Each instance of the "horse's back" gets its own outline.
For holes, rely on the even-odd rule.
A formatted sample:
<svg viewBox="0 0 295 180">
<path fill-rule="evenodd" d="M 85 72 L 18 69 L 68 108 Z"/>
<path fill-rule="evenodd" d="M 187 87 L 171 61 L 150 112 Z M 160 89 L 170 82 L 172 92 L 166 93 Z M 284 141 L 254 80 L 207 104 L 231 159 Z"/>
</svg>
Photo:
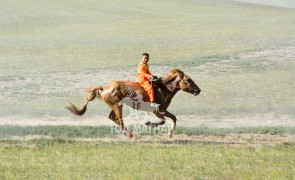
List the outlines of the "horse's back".
<svg viewBox="0 0 295 180">
<path fill-rule="evenodd" d="M 104 86 L 106 87 L 121 88 L 119 87 L 126 86 L 130 86 L 131 88 L 140 89 L 142 88 L 138 82 L 134 81 L 113 81 Z"/>
<path fill-rule="evenodd" d="M 145 90 L 144 89 L 138 82 L 134 81 L 113 81 L 104 86 L 104 91 L 111 91 L 111 92 L 115 91 L 119 91 L 125 96 L 129 96 L 133 93 L 141 93 L 143 95 L 145 94 Z"/>
</svg>

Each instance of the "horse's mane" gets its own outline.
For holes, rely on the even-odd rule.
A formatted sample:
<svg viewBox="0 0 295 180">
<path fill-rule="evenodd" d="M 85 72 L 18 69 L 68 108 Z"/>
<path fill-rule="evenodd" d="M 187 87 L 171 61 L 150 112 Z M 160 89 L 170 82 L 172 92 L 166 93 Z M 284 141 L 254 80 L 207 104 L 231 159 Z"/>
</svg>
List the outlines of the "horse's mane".
<svg viewBox="0 0 295 180">
<path fill-rule="evenodd" d="M 173 79 L 178 76 L 180 76 L 180 78 L 183 78 L 184 74 L 182 71 L 176 68 L 172 68 L 174 69 L 171 69 L 168 73 L 163 76 L 162 77 L 162 81 L 163 83 L 167 83 Z"/>
</svg>

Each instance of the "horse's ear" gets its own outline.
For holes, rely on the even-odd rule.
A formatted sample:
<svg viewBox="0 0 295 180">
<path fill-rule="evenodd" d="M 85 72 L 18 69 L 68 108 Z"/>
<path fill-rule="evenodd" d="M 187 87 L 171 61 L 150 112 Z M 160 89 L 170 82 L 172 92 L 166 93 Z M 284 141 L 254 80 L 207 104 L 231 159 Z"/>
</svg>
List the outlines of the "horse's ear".
<svg viewBox="0 0 295 180">
<path fill-rule="evenodd" d="M 183 81 L 184 75 L 183 73 L 179 73 L 179 76 Z"/>
<path fill-rule="evenodd" d="M 185 74 L 183 73 L 184 72 L 179 69 L 176 68 L 172 70 L 172 72 L 173 70 L 175 75 L 180 77 L 182 80 L 184 78 Z"/>
</svg>

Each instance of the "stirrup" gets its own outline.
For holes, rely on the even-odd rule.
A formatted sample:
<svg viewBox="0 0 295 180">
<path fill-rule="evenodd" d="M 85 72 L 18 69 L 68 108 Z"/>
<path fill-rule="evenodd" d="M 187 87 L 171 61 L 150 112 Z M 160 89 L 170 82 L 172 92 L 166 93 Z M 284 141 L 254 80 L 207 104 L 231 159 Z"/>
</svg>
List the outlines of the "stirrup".
<svg viewBox="0 0 295 180">
<path fill-rule="evenodd" d="M 151 103 L 151 107 L 159 108 L 160 104 L 158 104 L 154 102 L 155 103 Z"/>
</svg>

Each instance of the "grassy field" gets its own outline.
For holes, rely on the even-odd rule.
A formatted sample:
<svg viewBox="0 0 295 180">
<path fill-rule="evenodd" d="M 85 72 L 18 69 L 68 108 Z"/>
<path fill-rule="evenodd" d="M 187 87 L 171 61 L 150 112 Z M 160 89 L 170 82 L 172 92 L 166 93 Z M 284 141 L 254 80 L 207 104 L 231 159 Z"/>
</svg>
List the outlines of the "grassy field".
<svg viewBox="0 0 295 180">
<path fill-rule="evenodd" d="M 14 0 L 7 2 L 1 2 L 1 27 L 0 31 L 1 39 L 0 43 L 1 57 L 1 76 L 14 75 L 23 75 L 50 72 L 79 72 L 85 70 L 94 70 L 119 66 L 133 66 L 137 65 L 141 52 L 146 51 L 150 52 L 153 64 L 177 64 L 183 62 L 195 62 L 212 57 L 225 57 L 247 51 L 263 49 L 269 47 L 288 44 L 294 41 L 295 34 L 294 30 L 295 10 L 291 9 L 251 5 L 229 1 L 190 1 L 185 3 L 178 1 L 156 1 L 142 2 L 126 1 L 122 3 L 116 0 L 99 2 L 92 0 L 83 2 L 75 1 L 25 1 Z"/>
<path fill-rule="evenodd" d="M 18 144 L 15 142 L 0 142 L 1 151 L 0 164 L 0 178 L 9 179 L 22 178 L 29 179 L 33 178 L 74 179 L 131 179 L 216 179 L 290 179 L 294 178 L 294 163 L 295 159 L 294 148 L 287 145 L 272 147 L 265 146 L 260 149 L 255 149 L 244 147 L 237 148 L 224 145 L 171 145 L 167 146 L 159 145 L 149 145 L 126 143 L 94 143 L 72 142 L 61 142 L 56 141 L 50 145 L 44 145 L 35 146 L 31 144 Z"/>
<path fill-rule="evenodd" d="M 212 128 L 200 127 L 196 128 L 178 127 L 174 138 L 169 139 L 166 134 L 158 133 L 146 133 L 136 134 L 138 139 L 133 141 L 122 139 L 123 135 L 111 132 L 112 127 L 103 126 L 99 127 L 67 126 L 36 126 L 30 127 L 8 126 L 0 126 L 0 179 L 37 179 L 42 178 L 65 179 L 69 178 L 80 179 L 124 179 L 128 178 L 151 179 L 205 179 L 232 179 L 232 177 L 239 179 L 292 179 L 295 175 L 294 171 L 295 143 L 294 139 L 295 129 L 288 127 L 276 127 L 236 128 Z"/>
<path fill-rule="evenodd" d="M 239 179 L 291 179 L 295 177 L 294 169 L 295 145 L 294 137 L 295 129 L 288 127 L 275 127 L 235 128 L 214 128 L 200 127 L 196 128 L 178 127 L 175 135 L 171 140 L 162 133 L 144 133 L 136 134 L 137 139 L 133 141 L 127 139 L 121 134 L 112 131 L 113 127 L 103 126 L 98 127 L 68 126 L 34 126 L 30 127 L 8 126 L 0 126 L 0 179 L 37 179 L 42 178 L 65 179 L 118 179 L 134 178 L 145 179 L 217 179 L 232 179 L 232 177 Z"/>
<path fill-rule="evenodd" d="M 198 0 L 194 1 L 166 0 L 138 1 L 128 0 L 123 2 L 116 0 L 102 1 L 88 0 L 84 1 L 54 0 L 13 0 L 0 2 L 0 175 L 1 179 L 161 179 L 295 179 L 294 157 L 295 111 L 295 14 L 294 3 L 288 0 L 277 2 L 265 0 L 259 2 L 281 7 L 250 4 L 242 2 L 224 0 Z M 180 91 L 174 98 L 168 110 L 178 117 L 176 132 L 172 140 L 167 137 L 168 120 L 163 129 L 149 129 L 145 126 L 139 125 L 140 132 L 135 133 L 136 139 L 132 142 L 114 130 L 115 126 L 108 126 L 106 118 L 110 111 L 104 103 L 95 101 L 90 103 L 86 115 L 76 118 L 63 107 L 70 101 L 80 107 L 85 101 L 85 88 L 92 85 L 105 84 L 113 80 L 135 80 L 136 68 L 142 52 L 148 52 L 151 56 L 151 73 L 161 76 L 174 67 L 179 68 L 192 78 L 203 91 L 196 97 Z M 132 112 L 125 108 L 124 112 L 125 122 L 132 132 L 136 127 L 131 124 L 143 124 L 145 119 L 153 119 L 143 114 L 139 117 L 128 117 Z"/>
</svg>

